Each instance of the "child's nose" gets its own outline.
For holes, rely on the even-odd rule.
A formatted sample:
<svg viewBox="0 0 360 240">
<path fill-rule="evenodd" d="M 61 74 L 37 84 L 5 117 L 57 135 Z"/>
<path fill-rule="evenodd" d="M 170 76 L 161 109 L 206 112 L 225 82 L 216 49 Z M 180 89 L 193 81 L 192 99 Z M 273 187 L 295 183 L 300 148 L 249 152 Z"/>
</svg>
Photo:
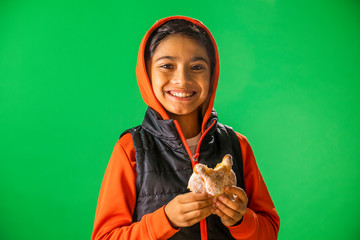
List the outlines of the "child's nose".
<svg viewBox="0 0 360 240">
<path fill-rule="evenodd" d="M 183 68 L 178 68 L 174 76 L 173 80 L 175 84 L 184 85 L 189 82 L 191 81 L 191 75 L 189 71 L 187 69 Z"/>
</svg>

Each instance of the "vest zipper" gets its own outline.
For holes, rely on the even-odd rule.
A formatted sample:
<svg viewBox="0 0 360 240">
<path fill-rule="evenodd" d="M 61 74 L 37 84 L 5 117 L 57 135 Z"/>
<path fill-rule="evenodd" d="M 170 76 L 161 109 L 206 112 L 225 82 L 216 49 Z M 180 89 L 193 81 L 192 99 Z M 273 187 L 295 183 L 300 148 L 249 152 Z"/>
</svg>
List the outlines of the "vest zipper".
<svg viewBox="0 0 360 240">
<path fill-rule="evenodd" d="M 198 143 L 196 150 L 196 152 L 193 157 L 193 159 L 192 157 L 194 163 L 193 166 L 193 167 L 198 163 L 199 153 L 201 143 L 203 139 L 209 130 L 212 128 L 216 121 L 213 121 L 213 122 L 209 128 L 207 128 L 201 136 Z"/>
<path fill-rule="evenodd" d="M 194 154 L 192 158 L 193 162 L 197 162 L 198 161 L 199 153 L 196 153 L 195 156 Z"/>
<path fill-rule="evenodd" d="M 203 133 L 200 138 L 196 149 L 196 152 L 193 156 L 190 149 L 182 132 L 179 123 L 175 120 L 174 119 L 174 123 L 177 130 L 183 143 L 188 154 L 191 160 L 192 166 L 193 167 L 198 163 L 200 146 L 203 139 L 207 133 L 213 126 L 216 122 L 214 119 L 213 123 L 210 126 L 210 127 L 206 129 Z"/>
<path fill-rule="evenodd" d="M 193 167 L 198 163 L 199 153 L 201 143 L 204 137 L 207 133 L 213 126 L 216 122 L 215 119 L 213 122 L 210 127 L 205 130 L 201 136 L 196 149 L 196 153 L 192 156 L 192 153 L 187 143 L 185 138 L 182 133 L 179 123 L 175 120 L 174 119 L 174 123 L 182 141 L 189 156 L 191 160 L 192 166 Z M 200 221 L 200 226 L 201 240 L 207 240 L 207 228 L 206 219 L 204 219 Z"/>
</svg>

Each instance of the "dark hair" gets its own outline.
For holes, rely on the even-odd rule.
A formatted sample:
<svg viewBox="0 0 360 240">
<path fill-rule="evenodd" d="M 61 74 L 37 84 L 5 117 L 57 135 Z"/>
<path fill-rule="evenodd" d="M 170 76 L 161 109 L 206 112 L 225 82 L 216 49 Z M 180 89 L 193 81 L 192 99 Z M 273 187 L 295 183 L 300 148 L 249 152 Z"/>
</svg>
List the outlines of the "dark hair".
<svg viewBox="0 0 360 240">
<path fill-rule="evenodd" d="M 207 54 L 210 59 L 211 75 L 212 76 L 215 65 L 215 52 L 214 47 L 210 38 L 207 32 L 201 27 L 189 21 L 182 19 L 174 19 L 166 22 L 152 32 L 147 41 L 145 49 L 145 62 L 147 62 L 153 55 L 157 47 L 161 41 L 165 38 L 170 35 L 181 34 L 188 36 L 197 41 L 206 48 Z"/>
</svg>

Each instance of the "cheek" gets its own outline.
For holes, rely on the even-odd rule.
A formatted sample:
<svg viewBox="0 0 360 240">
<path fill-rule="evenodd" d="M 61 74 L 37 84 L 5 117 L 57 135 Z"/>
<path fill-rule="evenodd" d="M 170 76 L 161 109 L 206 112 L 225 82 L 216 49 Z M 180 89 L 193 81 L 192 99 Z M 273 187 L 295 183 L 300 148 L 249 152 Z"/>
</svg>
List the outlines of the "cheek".
<svg viewBox="0 0 360 240">
<path fill-rule="evenodd" d="M 171 80 L 171 76 L 169 74 L 165 74 L 159 71 L 153 71 L 152 75 L 151 76 L 151 81 L 154 93 L 155 92 L 156 92 L 160 94 L 164 92 L 164 87 L 166 87 L 168 85 L 169 81 L 170 78 Z"/>
<path fill-rule="evenodd" d="M 156 73 L 152 72 L 151 77 L 151 83 L 153 90 L 156 93 L 154 94 L 158 94 L 161 90 L 161 82 L 159 78 Z"/>
<path fill-rule="evenodd" d="M 161 93 L 161 88 L 156 81 L 153 81 L 152 84 L 153 92 L 155 93 L 156 97 L 160 97 L 159 96 Z"/>
<path fill-rule="evenodd" d="M 210 81 L 211 80 L 207 79 L 205 80 L 204 80 L 202 84 L 203 94 L 207 96 L 209 94 L 210 88 Z"/>
<path fill-rule="evenodd" d="M 164 82 L 160 79 L 155 76 L 154 77 L 152 83 L 152 88 L 156 98 L 163 104 L 162 101 L 163 100 L 165 96 L 164 87 Z"/>
</svg>

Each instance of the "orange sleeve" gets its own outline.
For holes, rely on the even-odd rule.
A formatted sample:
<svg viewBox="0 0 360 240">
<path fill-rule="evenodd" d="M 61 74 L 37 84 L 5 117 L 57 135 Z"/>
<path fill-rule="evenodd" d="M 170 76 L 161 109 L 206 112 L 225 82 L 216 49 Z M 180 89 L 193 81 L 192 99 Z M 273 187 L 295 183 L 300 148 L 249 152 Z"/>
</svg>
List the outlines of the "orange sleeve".
<svg viewBox="0 0 360 240">
<path fill-rule="evenodd" d="M 277 213 L 267 188 L 257 165 L 255 159 L 253 152 L 247 139 L 241 134 L 237 133 L 241 148 L 243 160 L 243 170 L 245 187 L 248 199 L 248 206 L 247 211 L 243 218 L 242 222 L 238 225 L 233 227 L 229 227 L 230 233 L 235 239 L 260 240 L 270 240 L 277 239 L 277 237 L 280 225 L 280 219 Z"/>
<path fill-rule="evenodd" d="M 153 240 L 158 239 L 168 239 L 179 230 L 172 228 L 165 214 L 163 207 L 150 214 L 145 215 L 140 222 L 132 222 L 132 216 L 134 211 L 136 200 L 136 169 L 135 152 L 131 134 L 127 133 L 116 144 L 106 170 L 103 180 L 98 200 L 92 236 L 91 240 L 110 239 L 115 240 L 128 239 L 149 239 Z"/>
</svg>

